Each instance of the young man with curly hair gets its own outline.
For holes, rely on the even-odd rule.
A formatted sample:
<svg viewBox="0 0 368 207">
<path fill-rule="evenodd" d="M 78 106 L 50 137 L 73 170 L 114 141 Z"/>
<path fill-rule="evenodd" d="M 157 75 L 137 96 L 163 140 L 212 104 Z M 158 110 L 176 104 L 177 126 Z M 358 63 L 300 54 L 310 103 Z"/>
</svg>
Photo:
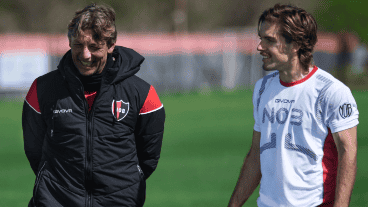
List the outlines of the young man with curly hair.
<svg viewBox="0 0 368 207">
<path fill-rule="evenodd" d="M 253 95 L 254 117 L 255 122 L 251 148 L 245 159 L 238 181 L 229 203 L 229 207 L 237 207 L 243 205 L 260 183 L 260 189 L 257 203 L 259 207 L 279 206 L 296 206 L 300 207 L 319 206 L 348 206 L 355 179 L 357 164 L 357 138 L 358 112 L 356 103 L 349 88 L 331 75 L 312 64 L 312 53 L 317 40 L 317 24 L 314 18 L 304 10 L 293 6 L 276 4 L 273 8 L 264 11 L 259 20 L 258 31 L 260 42 L 257 49 L 263 57 L 263 69 L 267 71 L 276 71 L 260 79 L 256 84 Z"/>
</svg>

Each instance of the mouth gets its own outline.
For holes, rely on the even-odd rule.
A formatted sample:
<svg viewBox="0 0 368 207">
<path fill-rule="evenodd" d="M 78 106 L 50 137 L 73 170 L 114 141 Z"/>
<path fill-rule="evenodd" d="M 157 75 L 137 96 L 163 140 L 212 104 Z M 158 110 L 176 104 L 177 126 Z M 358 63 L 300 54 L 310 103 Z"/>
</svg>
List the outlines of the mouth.
<svg viewBox="0 0 368 207">
<path fill-rule="evenodd" d="M 264 58 L 262 59 L 269 59 L 271 57 L 268 55 L 263 53 L 263 54 L 260 55 Z"/>
<path fill-rule="evenodd" d="M 82 65 L 85 67 L 91 67 L 92 66 L 94 62 L 92 61 L 85 61 L 79 60 L 79 61 L 81 64 Z"/>
</svg>

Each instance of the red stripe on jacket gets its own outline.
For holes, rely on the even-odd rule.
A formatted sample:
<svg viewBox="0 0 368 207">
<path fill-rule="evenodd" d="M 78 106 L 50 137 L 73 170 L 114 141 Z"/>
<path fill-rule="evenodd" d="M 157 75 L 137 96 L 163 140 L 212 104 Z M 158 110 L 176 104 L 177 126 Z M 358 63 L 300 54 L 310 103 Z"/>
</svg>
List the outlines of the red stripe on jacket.
<svg viewBox="0 0 368 207">
<path fill-rule="evenodd" d="M 159 109 L 163 107 L 163 105 L 160 101 L 158 96 L 153 86 L 151 86 L 149 92 L 145 101 L 140 111 L 140 114 L 145 114 L 150 113 Z"/>
<path fill-rule="evenodd" d="M 38 113 L 41 113 L 38 100 L 37 91 L 37 79 L 35 79 L 35 80 L 32 84 L 28 92 L 25 100 L 30 106 L 32 108 Z"/>
</svg>

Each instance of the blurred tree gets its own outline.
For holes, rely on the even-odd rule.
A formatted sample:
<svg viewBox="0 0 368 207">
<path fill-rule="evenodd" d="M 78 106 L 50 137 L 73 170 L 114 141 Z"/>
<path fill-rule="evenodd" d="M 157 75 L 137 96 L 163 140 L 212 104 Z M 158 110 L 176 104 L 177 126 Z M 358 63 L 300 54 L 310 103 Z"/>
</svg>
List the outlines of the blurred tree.
<svg viewBox="0 0 368 207">
<path fill-rule="evenodd" d="M 350 69 L 348 64 L 351 60 L 352 55 L 350 50 L 355 49 L 351 47 L 349 37 L 349 33 L 352 33 L 358 35 L 361 41 L 366 44 L 368 43 L 368 13 L 366 13 L 366 9 L 367 1 L 357 1 L 335 0 L 324 1 L 324 6 L 319 7 L 319 10 L 316 11 L 316 18 L 320 28 L 325 31 L 334 32 L 338 34 L 340 46 L 339 49 L 339 54 L 336 73 L 336 77 L 341 81 L 346 84 L 348 82 L 347 75 L 348 70 Z"/>
<path fill-rule="evenodd" d="M 92 1 L 89 0 L 3 0 L 0 3 L 0 32 L 31 32 L 66 33 L 67 25 L 77 9 L 82 9 Z M 287 0 L 259 0 L 255 3 L 251 1 L 237 0 L 185 0 L 186 7 L 185 7 L 187 26 L 189 32 L 222 30 L 224 28 L 232 28 L 248 26 L 255 26 L 262 11 L 272 6 L 276 3 L 287 3 L 291 1 Z M 137 0 L 133 1 L 129 0 L 97 0 L 96 3 L 104 3 L 113 7 L 116 12 L 116 23 L 119 32 L 173 32 L 175 29 L 175 21 L 178 21 L 178 13 L 173 11 L 178 7 L 174 4 L 180 0 Z M 303 1 L 305 0 L 294 0 L 293 4 L 311 11 L 315 9 L 317 0 Z"/>
<path fill-rule="evenodd" d="M 360 37 L 362 42 L 368 43 L 368 13 L 366 12 L 367 4 L 365 0 L 356 1 L 338 0 L 324 0 L 320 7 L 316 10 L 315 15 L 320 28 L 323 30 L 333 32 L 351 32 L 355 33 Z"/>
<path fill-rule="evenodd" d="M 76 10 L 82 9 L 93 1 L 86 0 L 4 0 L 0 2 L 0 32 L 21 32 L 42 33 L 46 32 L 51 33 L 66 33 L 68 23 L 72 18 Z M 118 31 L 145 32 L 155 31 L 168 32 L 173 31 L 172 13 L 175 2 L 171 0 L 156 0 L 152 1 L 138 0 L 133 1 L 125 0 L 118 1 L 114 0 L 101 0 L 93 2 L 105 4 L 112 6 L 116 12 L 116 22 Z M 6 21 L 13 22 L 17 22 L 14 24 L 7 24 Z"/>
<path fill-rule="evenodd" d="M 254 1 L 234 0 L 229 1 L 223 0 L 189 0 L 189 13 L 188 17 L 189 19 L 189 31 L 205 31 L 222 30 L 223 28 L 232 29 L 248 27 L 254 27 L 258 24 L 258 19 L 263 11 L 273 6 L 277 3 L 284 4 L 290 4 L 290 0 L 259 0 L 255 3 Z M 313 14 L 319 4 L 317 4 L 317 0 L 311 0 L 307 1 L 303 0 L 294 0 L 291 4 L 300 7 Z"/>
</svg>

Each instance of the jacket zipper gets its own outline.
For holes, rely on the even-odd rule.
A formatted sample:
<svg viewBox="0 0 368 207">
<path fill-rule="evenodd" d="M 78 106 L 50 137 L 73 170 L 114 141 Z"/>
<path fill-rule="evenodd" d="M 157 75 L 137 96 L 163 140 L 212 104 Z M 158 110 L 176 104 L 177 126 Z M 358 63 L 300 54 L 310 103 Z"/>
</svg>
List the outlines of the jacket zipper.
<svg viewBox="0 0 368 207">
<path fill-rule="evenodd" d="M 92 141 L 93 126 L 92 121 L 94 114 L 94 110 L 96 101 L 99 96 L 102 86 L 102 81 L 100 88 L 97 93 L 95 98 L 94 99 L 91 111 L 89 111 L 89 106 L 87 101 L 85 97 L 83 84 L 80 82 L 82 85 L 82 96 L 84 100 L 85 111 L 86 115 L 86 158 L 85 179 L 85 185 L 87 194 L 86 201 L 86 207 L 92 207 L 92 184 L 91 186 L 92 178 Z"/>
<path fill-rule="evenodd" d="M 85 174 L 85 178 L 86 196 L 86 207 L 89 207 L 90 205 L 90 189 L 90 179 L 89 175 L 90 167 L 90 163 L 89 150 L 90 152 L 89 145 L 89 124 L 89 118 L 88 105 L 87 100 L 84 100 L 85 109 L 86 115 L 86 161 Z M 84 93 L 84 90 L 82 90 L 83 92 Z M 83 93 L 83 96 L 84 98 L 84 94 Z"/>
<path fill-rule="evenodd" d="M 88 156 L 87 160 L 88 164 L 88 179 L 89 177 L 90 184 L 88 185 L 90 189 L 89 188 L 88 200 L 89 198 L 88 202 L 89 202 L 88 206 L 92 206 L 92 170 L 92 134 L 93 130 L 92 123 L 92 119 L 93 115 L 89 114 L 88 117 L 88 121 L 90 133 L 87 140 L 87 144 L 88 152 L 87 150 Z"/>
<path fill-rule="evenodd" d="M 91 120 L 91 115 L 89 111 L 88 103 L 85 97 L 84 92 L 84 88 L 82 85 L 82 95 L 84 102 L 85 111 L 86 115 L 86 158 L 85 177 L 86 199 L 86 207 L 91 207 L 91 199 L 92 189 L 91 184 L 92 180 L 91 175 L 91 159 L 92 161 L 91 152 L 91 139 L 92 135 L 90 135 L 90 131 L 92 131 L 92 127 L 90 126 Z"/>
<path fill-rule="evenodd" d="M 85 109 L 87 117 L 87 124 L 86 129 L 87 127 L 86 142 L 86 150 L 87 154 L 86 159 L 87 163 L 86 164 L 86 181 L 87 199 L 87 207 L 92 207 L 92 184 L 91 186 L 92 178 L 92 145 L 93 139 L 92 141 L 93 126 L 92 122 L 94 114 L 95 103 L 99 95 L 98 91 L 92 105 L 91 111 L 88 110 L 89 106 L 86 99 L 84 101 Z M 83 90 L 83 98 L 84 96 L 84 88 Z"/>
</svg>

